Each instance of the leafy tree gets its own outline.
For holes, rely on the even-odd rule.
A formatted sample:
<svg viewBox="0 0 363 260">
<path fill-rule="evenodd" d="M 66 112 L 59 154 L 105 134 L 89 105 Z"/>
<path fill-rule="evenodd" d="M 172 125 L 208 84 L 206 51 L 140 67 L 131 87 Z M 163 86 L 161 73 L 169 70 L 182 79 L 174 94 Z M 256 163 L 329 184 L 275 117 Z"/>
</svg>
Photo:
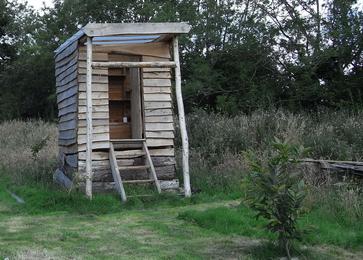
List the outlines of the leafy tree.
<svg viewBox="0 0 363 260">
<path fill-rule="evenodd" d="M 360 74 L 362 59 L 362 37 L 363 33 L 362 12 L 353 6 L 358 2 L 354 0 L 308 0 L 297 0 L 289 1 L 267 0 L 259 4 L 260 8 L 270 19 L 266 22 L 271 30 L 276 30 L 276 48 L 278 48 L 277 60 L 281 67 L 281 71 L 287 78 L 285 89 L 286 98 L 281 100 L 281 104 L 294 110 L 301 109 L 313 109 L 321 106 L 338 107 L 342 104 L 352 106 L 361 101 L 361 88 L 350 80 L 351 75 L 356 78 L 355 74 Z"/>
<path fill-rule="evenodd" d="M 15 50 L 14 49 L 10 43 L 11 36 L 7 29 L 7 28 L 11 22 L 11 18 L 12 19 L 8 13 L 9 10 L 7 2 L 4 0 L 0 0 L 0 70 L 5 64 L 5 63 L 13 58 L 15 54 Z"/>
<path fill-rule="evenodd" d="M 186 60 L 191 66 L 186 69 L 185 99 L 188 103 L 198 107 L 211 107 L 220 112 L 226 112 L 230 114 L 236 114 L 240 111 L 249 112 L 259 108 L 267 108 L 273 105 L 276 101 L 280 90 L 283 83 L 273 59 L 269 55 L 272 51 L 257 42 L 251 39 L 244 44 L 229 47 L 222 51 L 213 51 L 208 58 L 201 57 L 192 61 Z"/>
<path fill-rule="evenodd" d="M 362 105 L 362 92 L 363 88 L 362 84 L 357 82 L 363 80 L 363 13 L 355 7 L 357 0 L 333 0 L 328 3 L 327 8 L 328 14 L 325 27 L 327 30 L 324 36 L 326 42 L 328 43 L 324 51 L 316 70 L 319 77 L 323 80 L 326 87 L 332 94 L 331 105 L 336 107 L 345 106 L 350 106 L 358 104 Z"/>
<path fill-rule="evenodd" d="M 37 38 L 37 33 L 41 25 L 38 14 L 33 9 L 22 3 L 15 1 L 7 3 L 7 14 L 11 19 L 7 26 L 7 35 L 10 39 L 14 54 L 12 58 L 0 72 L 0 119 L 24 118 L 41 117 L 46 119 L 50 119 L 54 118 L 55 112 L 54 85 L 53 50 L 46 49 Z"/>
<path fill-rule="evenodd" d="M 291 259 L 290 248 L 292 240 L 301 238 L 301 233 L 297 227 L 297 221 L 302 212 L 302 204 L 305 197 L 305 193 L 304 182 L 298 172 L 294 169 L 293 165 L 306 150 L 302 147 L 283 142 L 276 139 L 272 146 L 275 152 L 268 161 L 267 165 L 263 165 L 253 154 L 249 153 L 247 156 L 250 162 L 251 172 L 245 180 L 244 184 L 245 188 L 245 200 L 246 204 L 256 211 L 256 218 L 262 217 L 267 220 L 266 229 L 277 234 L 280 245 L 285 249 L 288 259 Z"/>
<path fill-rule="evenodd" d="M 48 53 L 43 53 L 38 55 L 30 55 L 25 58 L 19 59 L 7 66 L 6 71 L 2 76 L 1 85 L 0 102 L 0 114 L 0 118 L 4 119 L 21 118 L 43 118 L 47 120 L 51 120 L 56 116 L 55 101 L 55 84 L 54 77 L 49 75 L 54 75 L 53 55 L 49 55 Z"/>
<path fill-rule="evenodd" d="M 324 106 L 336 108 L 348 106 L 360 109 L 362 105 L 363 56 L 362 51 L 363 25 L 362 10 L 355 8 L 356 0 L 203 0 L 173 0 L 169 1 L 153 0 L 103 0 L 54 0 L 54 7 L 44 7 L 40 14 L 23 2 L 0 0 L 0 119 L 20 117 L 43 117 L 49 119 L 55 117 L 55 92 L 53 66 L 53 51 L 64 41 L 89 22 L 169 22 L 185 21 L 193 25 L 190 35 L 180 38 L 184 92 L 187 112 L 198 106 L 229 114 L 235 114 L 240 111 L 249 112 L 259 108 L 278 107 L 285 107 L 291 110 L 309 110 Z"/>
</svg>

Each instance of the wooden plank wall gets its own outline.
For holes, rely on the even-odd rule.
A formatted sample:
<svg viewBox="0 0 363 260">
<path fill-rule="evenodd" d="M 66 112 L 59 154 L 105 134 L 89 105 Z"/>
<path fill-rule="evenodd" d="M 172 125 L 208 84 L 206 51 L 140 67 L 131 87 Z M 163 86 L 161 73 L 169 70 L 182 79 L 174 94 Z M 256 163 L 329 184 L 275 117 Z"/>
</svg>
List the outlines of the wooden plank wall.
<svg viewBox="0 0 363 260">
<path fill-rule="evenodd" d="M 176 178 L 175 171 L 174 132 L 173 116 L 171 92 L 171 71 L 167 68 L 144 68 L 142 71 L 142 86 L 145 128 L 145 133 L 150 153 L 152 157 L 157 175 L 160 180 L 172 180 Z M 93 143 L 94 149 L 107 148 L 105 151 L 93 151 L 94 187 L 109 187 L 113 181 L 108 156 L 109 141 L 108 92 L 108 69 L 94 69 L 92 86 L 93 90 L 93 118 L 94 130 Z M 94 45 L 94 49 L 93 61 L 108 61 L 108 53 L 113 53 L 129 55 L 140 55 L 143 61 L 166 61 L 171 59 L 169 43 L 161 42 L 147 44 L 119 45 L 114 46 L 110 45 L 100 47 Z M 79 84 L 78 148 L 79 155 L 78 170 L 81 177 L 85 175 L 85 128 L 86 124 L 85 117 L 85 108 L 86 56 L 85 47 L 80 47 L 79 64 L 79 72 L 78 76 Z M 127 178 L 146 178 L 140 173 L 134 172 L 129 174 L 124 172 L 121 174 Z M 132 165 L 138 163 L 134 158 L 127 160 L 118 160 L 118 165 Z"/>
<path fill-rule="evenodd" d="M 109 114 L 108 97 L 109 99 L 108 90 L 108 69 L 99 68 L 101 69 L 92 69 L 92 106 L 93 142 L 92 144 L 93 150 L 102 149 L 106 149 L 107 154 L 108 154 L 110 134 L 109 133 Z M 86 72 L 86 47 L 84 46 L 79 47 L 80 52 L 78 60 L 78 79 L 79 83 L 78 102 L 78 126 L 77 141 L 79 157 L 78 164 L 78 170 L 82 177 L 85 173 L 86 149 Z M 108 61 L 108 54 L 93 49 L 93 61 Z M 95 170 L 98 166 L 98 161 L 93 163 Z"/>
<path fill-rule="evenodd" d="M 59 155 L 61 166 L 61 170 L 69 177 L 72 171 L 77 170 L 77 163 L 78 159 L 77 150 L 77 106 L 78 102 L 77 98 L 78 94 L 77 69 L 78 57 L 77 42 L 55 56 L 55 62 L 56 89 L 58 110 L 58 127 L 59 135 L 58 139 L 59 151 Z"/>
<path fill-rule="evenodd" d="M 171 73 L 169 68 L 144 68 L 142 73 L 143 77 L 143 88 L 144 110 L 145 132 L 148 147 L 163 147 L 174 146 L 174 130 L 171 93 Z M 168 59 L 157 57 L 150 57 L 144 56 L 142 61 L 165 61 L 170 59 Z"/>
<path fill-rule="evenodd" d="M 170 68 L 142 68 L 142 84 L 144 107 L 144 112 L 145 132 L 146 142 L 152 157 L 157 175 L 160 180 L 171 180 L 176 178 L 175 173 L 174 129 L 175 131 L 173 120 L 173 108 L 171 84 L 171 80 L 172 76 Z M 170 52 L 168 52 L 168 56 L 154 56 L 143 55 L 142 61 L 171 61 Z M 167 50 L 170 50 L 169 45 Z"/>
</svg>

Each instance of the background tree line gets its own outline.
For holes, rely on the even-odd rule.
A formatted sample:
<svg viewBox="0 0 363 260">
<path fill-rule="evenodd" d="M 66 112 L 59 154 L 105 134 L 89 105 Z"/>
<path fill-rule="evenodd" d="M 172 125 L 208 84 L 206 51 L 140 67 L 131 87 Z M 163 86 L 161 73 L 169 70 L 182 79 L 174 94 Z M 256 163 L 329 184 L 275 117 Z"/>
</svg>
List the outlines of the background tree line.
<svg viewBox="0 0 363 260">
<path fill-rule="evenodd" d="M 25 3 L 16 1 L 0 0 L 0 120 L 19 118 L 39 117 L 49 120 L 56 119 L 56 103 L 53 52 L 60 44 L 89 22 L 165 22 L 186 21 L 192 25 L 192 32 L 181 39 L 182 49 L 184 97 L 188 112 L 198 107 L 234 115 L 240 111 L 249 112 L 260 108 L 283 107 L 292 111 L 320 109 L 320 107 L 361 109 L 363 104 L 363 12 L 356 7 L 357 0 L 172 0 L 168 1 L 156 0 L 54 0 L 54 8 L 44 7 L 41 12 L 35 11 Z"/>
</svg>

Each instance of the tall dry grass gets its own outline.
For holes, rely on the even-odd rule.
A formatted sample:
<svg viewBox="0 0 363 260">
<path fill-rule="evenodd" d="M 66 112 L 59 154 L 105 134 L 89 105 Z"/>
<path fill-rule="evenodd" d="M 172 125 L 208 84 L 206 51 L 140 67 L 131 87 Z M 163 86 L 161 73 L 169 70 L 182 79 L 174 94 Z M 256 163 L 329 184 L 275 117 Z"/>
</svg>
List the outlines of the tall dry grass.
<svg viewBox="0 0 363 260">
<path fill-rule="evenodd" d="M 238 154 L 249 149 L 261 154 L 269 148 L 271 143 L 275 137 L 294 143 L 303 145 L 311 148 L 311 152 L 310 156 L 316 159 L 355 160 L 359 161 L 363 159 L 363 112 L 353 113 L 346 111 L 335 112 L 329 111 L 322 111 L 315 113 L 305 113 L 295 114 L 282 110 L 256 111 L 249 115 L 242 114 L 234 117 L 229 117 L 218 114 L 209 114 L 202 110 L 189 114 L 188 119 L 189 135 L 191 148 L 197 153 L 201 153 L 204 158 L 213 158 L 220 163 L 221 156 L 227 152 Z"/>
<path fill-rule="evenodd" d="M 234 117 L 229 117 L 219 114 L 207 113 L 202 110 L 198 110 L 188 116 L 187 120 L 191 152 L 191 171 L 192 185 L 195 189 L 211 194 L 219 193 L 236 194 L 241 191 L 241 183 L 244 176 L 249 169 L 248 163 L 243 153 L 250 150 L 261 160 L 267 162 L 271 152 L 271 144 L 276 137 L 311 149 L 309 157 L 317 159 L 352 160 L 363 161 L 363 112 L 353 113 L 346 111 L 320 111 L 316 113 L 303 113 L 295 114 L 282 110 L 256 111 L 249 115 L 242 114 Z M 309 195 L 306 200 L 306 206 L 311 209 L 317 207 L 338 219 L 352 222 L 363 219 L 363 191 L 359 183 L 354 181 L 341 179 L 329 173 L 324 173 L 315 165 L 308 164 L 300 167 L 306 181 Z"/>
<path fill-rule="evenodd" d="M 55 124 L 44 122 L 40 120 L 34 120 L 24 121 L 15 120 L 0 123 L 0 174 L 7 175 L 14 183 L 37 182 L 47 183 L 51 182 L 54 169 L 56 165 L 57 151 L 57 129 Z"/>
<path fill-rule="evenodd" d="M 313 114 L 303 113 L 295 114 L 281 110 L 257 111 L 249 115 L 241 115 L 233 117 L 210 113 L 200 110 L 190 114 L 187 118 L 191 152 L 191 176 L 194 189 L 214 194 L 219 192 L 227 194 L 239 192 L 241 180 L 248 169 L 248 165 L 243 154 L 246 150 L 251 150 L 260 158 L 267 161 L 270 151 L 271 143 L 276 137 L 311 148 L 310 157 L 317 159 L 363 160 L 363 112 L 358 113 L 323 111 Z M 0 124 L 0 174 L 9 176 L 12 181 L 18 183 L 31 182 L 52 183 L 52 174 L 56 166 L 57 150 L 57 130 L 56 125 L 38 120 L 24 121 L 6 121 Z M 311 173 L 304 171 L 310 186 L 315 187 L 316 191 L 324 190 L 338 194 L 334 199 L 339 199 L 340 207 L 355 208 L 356 215 L 361 215 L 362 206 L 359 201 L 363 201 L 361 197 L 362 190 L 353 186 L 342 186 L 338 188 L 334 182 L 315 172 Z M 180 147 L 179 138 L 176 138 L 177 147 Z M 311 204 L 317 203 L 315 199 Z"/>
<path fill-rule="evenodd" d="M 213 194 L 217 192 L 228 193 L 234 193 L 240 191 L 240 184 L 244 175 L 248 170 L 248 163 L 243 155 L 245 151 L 250 150 L 263 161 L 267 161 L 271 148 L 271 144 L 275 137 L 283 140 L 287 140 L 291 143 L 298 144 L 311 149 L 309 157 L 316 159 L 351 160 L 363 161 L 363 112 L 353 113 L 349 111 L 328 111 L 324 110 L 314 113 L 302 113 L 296 114 L 277 109 L 266 111 L 256 111 L 249 115 L 242 114 L 234 117 L 228 117 L 220 114 L 208 113 L 202 110 L 195 111 L 187 117 L 191 154 L 191 175 L 193 187 L 198 190 Z M 350 209 L 355 209 L 351 216 L 362 216 L 363 205 L 358 201 L 363 201 L 362 189 L 351 186 L 342 185 L 339 189 L 336 183 L 342 180 L 332 179 L 333 175 L 327 175 L 312 168 L 311 164 L 309 169 L 304 170 L 306 181 L 311 189 L 310 206 L 323 204 L 330 205 L 330 210 L 341 208 Z M 324 196 L 315 196 L 320 193 L 324 190 Z"/>
</svg>

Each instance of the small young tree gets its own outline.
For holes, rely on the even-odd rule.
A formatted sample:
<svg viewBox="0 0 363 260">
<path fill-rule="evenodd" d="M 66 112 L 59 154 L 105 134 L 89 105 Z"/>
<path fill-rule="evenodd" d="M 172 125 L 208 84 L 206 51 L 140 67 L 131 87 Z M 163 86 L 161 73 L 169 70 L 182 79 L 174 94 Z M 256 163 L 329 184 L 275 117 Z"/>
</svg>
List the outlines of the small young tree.
<svg viewBox="0 0 363 260">
<path fill-rule="evenodd" d="M 285 142 L 275 139 L 273 145 L 273 152 L 267 163 L 263 163 L 257 159 L 255 155 L 250 152 L 246 154 L 251 167 L 251 171 L 244 181 L 245 193 L 245 200 L 246 204 L 257 212 L 256 217 L 262 217 L 266 219 L 268 223 L 266 229 L 277 234 L 279 243 L 286 252 L 288 259 L 291 259 L 290 250 L 291 239 L 292 240 L 301 238 L 301 233 L 297 228 L 297 220 L 302 212 L 302 204 L 305 197 L 305 188 L 303 179 L 294 166 L 298 160 L 307 150 L 301 146 L 291 145 Z"/>
</svg>

